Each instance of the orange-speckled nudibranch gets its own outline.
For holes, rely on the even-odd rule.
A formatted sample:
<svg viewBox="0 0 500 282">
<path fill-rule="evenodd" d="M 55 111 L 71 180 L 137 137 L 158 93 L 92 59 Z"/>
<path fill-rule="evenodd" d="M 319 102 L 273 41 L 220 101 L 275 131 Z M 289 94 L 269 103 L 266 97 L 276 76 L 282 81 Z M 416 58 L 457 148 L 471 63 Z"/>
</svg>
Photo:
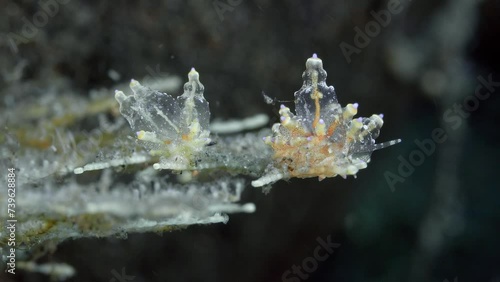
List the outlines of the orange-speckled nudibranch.
<svg viewBox="0 0 500 282">
<path fill-rule="evenodd" d="M 296 115 L 292 113 L 288 107 L 281 105 L 279 110 L 280 122 L 272 125 L 273 136 L 264 137 L 264 142 L 274 150 L 273 164 L 269 166 L 264 176 L 252 182 L 253 187 L 258 187 L 273 183 L 281 179 L 286 179 L 294 177 L 301 178 L 317 177 L 321 180 L 328 177 L 355 175 L 361 169 L 366 168 L 372 152 L 399 143 L 400 139 L 378 144 L 375 141 L 383 124 L 383 115 L 373 115 L 367 118 L 363 117 L 352 119 L 357 113 L 358 103 L 350 104 L 342 108 L 337 100 L 334 87 L 326 84 L 327 73 L 323 68 L 323 61 L 315 54 L 306 61 L 306 69 L 302 76 L 304 85 L 294 94 Z"/>
</svg>

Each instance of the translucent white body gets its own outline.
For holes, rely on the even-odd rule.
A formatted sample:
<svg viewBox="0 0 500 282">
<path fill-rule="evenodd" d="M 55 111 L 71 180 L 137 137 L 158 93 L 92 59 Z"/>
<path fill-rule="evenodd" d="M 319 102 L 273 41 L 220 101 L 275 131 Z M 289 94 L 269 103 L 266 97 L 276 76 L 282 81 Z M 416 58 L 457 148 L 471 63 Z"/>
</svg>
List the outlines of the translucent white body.
<svg viewBox="0 0 500 282">
<path fill-rule="evenodd" d="M 196 154 L 201 152 L 206 144 L 210 143 L 209 134 L 210 136 L 209 125 L 210 116 L 209 105 L 203 95 L 204 87 L 199 80 L 199 74 L 193 68 L 188 75 L 189 80 L 184 86 L 184 93 L 176 98 L 169 95 L 143 86 L 133 79 L 130 85 L 134 95 L 127 96 L 121 91 L 116 91 L 115 98 L 120 104 L 120 111 L 135 131 L 138 139 L 142 141 L 149 148 L 151 155 L 160 155 L 161 161 L 153 166 L 157 169 L 173 169 L 178 170 L 189 169 L 193 167 L 193 159 Z"/>
</svg>

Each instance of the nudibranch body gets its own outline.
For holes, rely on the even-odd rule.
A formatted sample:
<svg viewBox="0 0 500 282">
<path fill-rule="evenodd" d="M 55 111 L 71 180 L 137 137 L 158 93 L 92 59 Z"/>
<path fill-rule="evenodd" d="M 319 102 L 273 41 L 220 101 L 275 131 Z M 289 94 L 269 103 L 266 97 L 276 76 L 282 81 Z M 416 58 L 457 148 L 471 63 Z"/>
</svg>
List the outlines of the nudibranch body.
<svg viewBox="0 0 500 282">
<path fill-rule="evenodd" d="M 337 100 L 334 88 L 326 84 L 327 73 L 323 68 L 322 60 L 315 54 L 306 61 L 306 69 L 302 76 L 304 81 L 302 87 L 294 94 L 296 115 L 292 113 L 288 107 L 281 105 L 280 110 L 280 122 L 272 125 L 273 136 L 264 137 L 264 142 L 273 148 L 274 154 L 274 163 L 268 167 L 265 175 L 251 183 L 254 187 L 258 187 L 273 183 L 281 179 L 286 179 L 294 177 L 301 178 L 317 177 L 321 180 L 328 177 L 355 175 L 361 169 L 366 168 L 372 152 L 399 143 L 400 139 L 378 144 L 374 143 L 383 124 L 383 115 L 373 115 L 367 118 L 363 117 L 352 119 L 357 113 L 358 103 L 350 104 L 342 108 Z"/>
<path fill-rule="evenodd" d="M 168 169 L 181 170 L 193 168 L 193 157 L 202 151 L 205 146 L 210 143 L 209 122 L 210 118 L 209 105 L 203 95 L 204 87 L 199 80 L 199 73 L 193 68 L 188 75 L 188 82 L 184 84 L 184 93 L 176 98 L 169 95 L 143 86 L 136 80 L 132 80 L 130 86 L 134 95 L 127 96 L 121 91 L 115 91 L 115 97 L 120 105 L 120 112 L 128 121 L 132 129 L 136 130 L 137 138 L 145 143 L 151 154 L 161 156 L 160 163 L 154 164 L 155 169 Z"/>
</svg>

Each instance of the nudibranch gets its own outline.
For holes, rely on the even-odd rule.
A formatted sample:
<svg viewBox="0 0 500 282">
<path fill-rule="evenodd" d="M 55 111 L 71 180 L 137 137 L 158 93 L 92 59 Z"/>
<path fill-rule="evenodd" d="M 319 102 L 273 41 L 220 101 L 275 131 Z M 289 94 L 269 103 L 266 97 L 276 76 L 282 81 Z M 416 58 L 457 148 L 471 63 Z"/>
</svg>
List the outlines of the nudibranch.
<svg viewBox="0 0 500 282">
<path fill-rule="evenodd" d="M 132 128 L 136 131 L 137 139 L 143 142 L 150 150 L 150 154 L 160 156 L 160 162 L 153 165 L 155 169 L 185 170 L 194 168 L 194 158 L 210 141 L 209 122 L 210 118 L 209 105 L 203 96 L 204 86 L 199 80 L 199 74 L 193 67 L 188 75 L 188 82 L 184 84 L 184 93 L 176 98 L 164 93 L 142 86 L 137 80 L 132 80 L 130 84 L 133 95 L 127 96 L 121 91 L 115 91 L 115 97 L 120 105 L 120 112 L 127 120 Z"/>
<path fill-rule="evenodd" d="M 259 187 L 276 182 L 281 179 L 318 177 L 320 181 L 329 177 L 355 175 L 361 169 L 366 168 L 372 152 L 399 143 L 399 139 L 378 144 L 374 142 L 378 136 L 383 123 L 383 114 L 366 117 L 353 118 L 357 113 L 358 103 L 350 104 L 342 108 L 337 100 L 334 87 L 326 84 L 327 73 L 323 68 L 322 60 L 315 54 L 306 61 L 306 69 L 302 76 L 304 85 L 295 93 L 295 116 L 288 107 L 281 105 L 279 112 L 281 121 L 272 126 L 273 136 L 264 137 L 264 142 L 272 148 L 274 152 L 273 162 L 262 177 L 252 182 L 253 187 Z"/>
</svg>

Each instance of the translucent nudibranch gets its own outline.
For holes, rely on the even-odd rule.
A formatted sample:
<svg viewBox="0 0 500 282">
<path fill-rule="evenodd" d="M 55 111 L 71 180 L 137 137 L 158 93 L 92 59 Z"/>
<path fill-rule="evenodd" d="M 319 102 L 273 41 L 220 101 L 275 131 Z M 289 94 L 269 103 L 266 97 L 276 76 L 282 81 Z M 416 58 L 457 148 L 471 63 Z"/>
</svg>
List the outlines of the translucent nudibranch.
<svg viewBox="0 0 500 282">
<path fill-rule="evenodd" d="M 358 104 L 356 103 L 341 107 L 337 100 L 334 87 L 326 84 L 327 73 L 323 68 L 322 60 L 315 54 L 306 61 L 306 69 L 302 76 L 303 82 L 301 89 L 294 93 L 296 116 L 292 113 L 288 107 L 281 105 L 279 112 L 281 121 L 272 126 L 273 136 L 264 137 L 264 142 L 274 150 L 274 163 L 267 168 L 265 175 L 251 183 L 255 187 L 259 187 L 276 182 L 281 179 L 317 177 L 321 180 L 328 177 L 355 175 L 361 169 L 366 168 L 372 152 L 399 143 L 399 139 L 378 144 L 374 142 L 378 136 L 383 123 L 383 114 L 368 117 L 352 118 L 357 114 Z"/>
<path fill-rule="evenodd" d="M 181 170 L 193 168 L 193 157 L 202 151 L 205 145 L 210 143 L 209 122 L 210 118 L 209 105 L 203 96 L 204 86 L 199 80 L 199 74 L 193 67 L 188 75 L 188 82 L 184 84 L 184 93 L 176 98 L 164 93 L 142 86 L 137 80 L 132 80 L 130 84 L 133 95 L 127 96 L 121 91 L 115 91 L 115 97 L 120 105 L 120 112 L 128 121 L 132 129 L 136 131 L 137 139 L 143 141 L 152 155 L 160 156 L 160 162 L 153 166 L 157 169 L 166 169 Z"/>
</svg>

